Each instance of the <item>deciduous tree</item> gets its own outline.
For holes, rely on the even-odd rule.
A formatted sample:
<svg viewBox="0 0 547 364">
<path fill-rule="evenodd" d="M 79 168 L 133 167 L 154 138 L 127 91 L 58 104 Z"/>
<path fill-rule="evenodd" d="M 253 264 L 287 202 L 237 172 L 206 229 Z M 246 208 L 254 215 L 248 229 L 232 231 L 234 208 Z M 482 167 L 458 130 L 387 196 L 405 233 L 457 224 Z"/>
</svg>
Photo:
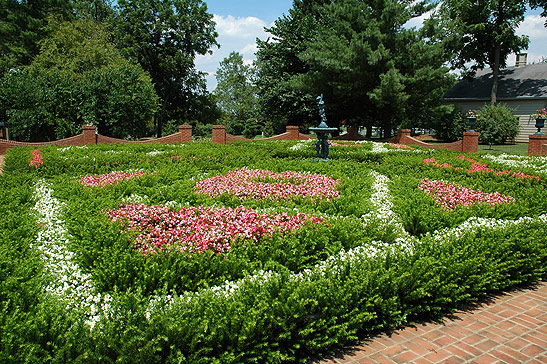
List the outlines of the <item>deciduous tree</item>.
<svg viewBox="0 0 547 364">
<path fill-rule="evenodd" d="M 470 76 L 477 70 L 488 66 L 492 69 L 493 77 L 491 92 L 491 103 L 496 105 L 499 74 L 499 70 L 506 66 L 507 56 L 512 53 L 518 53 L 528 45 L 528 38 L 524 36 L 519 36 L 516 32 L 518 26 L 524 19 L 527 1 L 517 0 L 444 0 L 440 9 L 441 25 L 442 32 L 437 34 L 445 43 L 447 47 L 453 54 L 451 61 L 453 67 L 464 71 Z"/>
<path fill-rule="evenodd" d="M 155 118 L 158 136 L 161 136 L 163 122 L 169 120 L 183 120 L 188 117 L 185 111 L 192 108 L 192 103 L 206 92 L 204 75 L 195 68 L 194 60 L 196 55 L 205 55 L 213 45 L 217 45 L 212 15 L 207 12 L 207 7 L 202 0 L 117 0 L 115 27 L 116 43 L 126 57 L 139 63 L 151 76 L 157 93 L 161 102 L 160 109 Z"/>
<path fill-rule="evenodd" d="M 257 112 L 256 108 L 257 104 L 255 87 L 253 83 L 253 79 L 254 71 L 252 66 L 244 64 L 243 56 L 237 52 L 232 52 L 229 56 L 222 60 L 216 74 L 217 86 L 214 92 L 219 109 L 224 113 L 229 128 L 234 124 L 239 122 L 243 124 L 249 120 L 257 118 Z"/>
<path fill-rule="evenodd" d="M 51 140 L 71 136 L 81 132 L 81 126 L 85 124 L 97 125 L 99 132 L 105 135 L 117 137 L 141 137 L 151 132 L 151 121 L 157 106 L 157 98 L 150 78 L 140 66 L 124 59 L 109 41 L 109 35 L 100 24 L 89 20 L 52 24 L 51 35 L 42 42 L 42 50 L 31 65 L 8 73 L 1 79 L 0 96 L 0 118 L 10 125 L 12 133 L 20 140 L 35 141 Z"/>
</svg>

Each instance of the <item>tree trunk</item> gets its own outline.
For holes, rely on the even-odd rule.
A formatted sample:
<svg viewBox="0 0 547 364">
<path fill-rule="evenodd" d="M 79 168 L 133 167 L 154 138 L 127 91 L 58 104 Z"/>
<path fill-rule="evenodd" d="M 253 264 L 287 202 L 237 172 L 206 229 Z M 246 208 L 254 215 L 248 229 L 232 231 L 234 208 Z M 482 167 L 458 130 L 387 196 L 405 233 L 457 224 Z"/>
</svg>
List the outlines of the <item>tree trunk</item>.
<svg viewBox="0 0 547 364">
<path fill-rule="evenodd" d="M 492 106 L 497 104 L 497 100 L 498 82 L 499 76 L 500 60 L 501 46 L 499 42 L 497 42 L 494 52 L 495 52 L 494 56 L 493 75 L 493 82 L 491 92 L 491 102 Z"/>
</svg>

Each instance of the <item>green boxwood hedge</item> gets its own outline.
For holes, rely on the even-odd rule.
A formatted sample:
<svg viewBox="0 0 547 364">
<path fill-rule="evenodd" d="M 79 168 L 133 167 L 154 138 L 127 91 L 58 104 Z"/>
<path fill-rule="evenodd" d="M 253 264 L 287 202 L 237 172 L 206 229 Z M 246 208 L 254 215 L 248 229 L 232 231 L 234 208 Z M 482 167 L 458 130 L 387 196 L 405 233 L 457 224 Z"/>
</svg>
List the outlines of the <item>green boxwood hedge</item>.
<svg viewBox="0 0 547 364">
<path fill-rule="evenodd" d="M 44 165 L 31 167 L 32 148 L 9 149 L 4 173 L 0 178 L 0 356 L 0 362 L 27 363 L 262 363 L 307 362 L 309 357 L 324 355 L 343 345 L 355 343 L 362 335 L 405 325 L 424 318 L 437 318 L 483 296 L 518 285 L 546 279 L 547 200 L 545 158 L 494 157 L 486 155 L 465 155 L 491 170 L 469 172 L 470 163 L 451 151 L 408 149 L 377 143 L 333 145 L 329 162 L 317 160 L 312 142 L 257 142 L 221 146 L 203 142 L 184 145 L 101 145 L 85 147 L 40 147 Z M 125 230 L 125 224 L 110 222 L 105 212 L 129 201 L 178 209 L 190 206 L 235 207 L 242 205 L 258 212 L 295 214 L 301 212 L 324 219 L 324 223 L 308 225 L 289 233 L 276 232 L 257 241 L 238 239 L 228 253 L 172 251 L 144 256 L 133 244 L 137 232 Z M 339 199 L 243 200 L 225 194 L 216 199 L 195 194 L 196 181 L 242 168 L 322 174 L 339 180 Z M 455 184 L 487 193 L 496 192 L 514 197 L 516 203 L 492 206 L 483 204 L 446 210 L 417 187 L 424 178 Z M 97 188 L 83 187 L 77 180 L 84 176 L 141 169 L 146 175 L 116 184 Z M 428 157 L 452 167 L 441 167 L 424 162 Z"/>
</svg>

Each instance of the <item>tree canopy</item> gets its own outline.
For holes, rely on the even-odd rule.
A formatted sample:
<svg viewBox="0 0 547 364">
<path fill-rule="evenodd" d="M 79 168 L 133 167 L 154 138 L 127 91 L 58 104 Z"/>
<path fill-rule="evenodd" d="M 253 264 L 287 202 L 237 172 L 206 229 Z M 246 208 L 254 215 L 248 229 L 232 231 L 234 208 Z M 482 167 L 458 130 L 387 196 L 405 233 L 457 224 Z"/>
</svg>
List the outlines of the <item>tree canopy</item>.
<svg viewBox="0 0 547 364">
<path fill-rule="evenodd" d="M 506 66 L 507 56 L 512 53 L 518 53 L 528 46 L 528 37 L 517 35 L 516 31 L 519 24 L 523 21 L 527 2 L 520 0 L 444 0 L 440 9 L 440 16 L 441 26 L 436 35 L 438 39 L 442 39 L 448 50 L 452 53 L 451 62 L 454 68 L 467 71 L 468 75 L 472 75 L 477 70 L 489 66 L 493 72 L 493 81 L 491 95 L 491 102 L 496 105 L 499 69 Z"/>
<path fill-rule="evenodd" d="M 224 118 L 230 131 L 238 134 L 242 134 L 246 122 L 253 118 L 253 124 L 258 115 L 256 110 L 257 102 L 255 88 L 253 83 L 254 71 L 252 66 L 244 64 L 243 56 L 237 52 L 233 52 L 221 62 L 216 74 L 217 86 L 214 92 L 219 109 L 224 113 Z M 241 126 L 241 130 L 232 130 L 236 124 Z"/>
<path fill-rule="evenodd" d="M 161 102 L 160 109 L 155 118 L 158 136 L 162 135 L 163 122 L 172 119 L 182 121 L 194 118 L 188 113 L 197 97 L 206 93 L 204 75 L 195 68 L 194 60 L 196 55 L 203 55 L 209 52 L 210 46 L 217 45 L 212 15 L 207 12 L 207 6 L 200 0 L 118 0 L 114 25 L 116 43 L 126 57 L 139 63 L 151 76 L 157 93 Z"/>
<path fill-rule="evenodd" d="M 453 81 L 444 64 L 443 50 L 439 45 L 428 41 L 424 34 L 414 29 L 406 29 L 402 27 L 411 17 L 419 15 L 428 9 L 425 2 L 384 0 L 380 1 L 342 0 L 337 2 L 313 1 L 295 2 L 295 7 L 288 16 L 278 21 L 270 31 L 275 36 L 274 41 L 259 43 L 259 75 L 274 78 L 276 74 L 280 75 L 282 87 L 267 88 L 271 83 L 259 78 L 262 102 L 278 113 L 283 113 L 282 106 L 298 115 L 299 104 L 306 105 L 307 118 L 298 121 L 307 121 L 311 124 L 318 123 L 315 102 L 315 95 L 324 94 L 327 115 L 330 126 L 338 126 L 343 119 L 356 126 L 367 126 L 369 134 L 372 126 L 382 126 L 386 133 L 406 120 L 419 122 L 424 113 L 430 113 L 441 107 L 441 97 Z M 281 94 L 288 91 L 293 99 Z M 288 106 L 278 100 L 287 100 Z"/>
<path fill-rule="evenodd" d="M 1 100 L 0 118 L 11 126 L 11 133 L 19 140 L 34 141 L 53 140 L 70 136 L 80 133 L 82 125 L 97 125 L 99 133 L 119 138 L 132 137 L 141 137 L 150 133 L 152 116 L 157 108 L 157 98 L 150 78 L 140 66 L 124 59 L 109 41 L 110 36 L 101 24 L 87 19 L 72 22 L 56 23 L 51 25 L 50 36 L 42 42 L 42 49 L 31 65 L 11 72 L 1 79 L 0 102 Z"/>
</svg>

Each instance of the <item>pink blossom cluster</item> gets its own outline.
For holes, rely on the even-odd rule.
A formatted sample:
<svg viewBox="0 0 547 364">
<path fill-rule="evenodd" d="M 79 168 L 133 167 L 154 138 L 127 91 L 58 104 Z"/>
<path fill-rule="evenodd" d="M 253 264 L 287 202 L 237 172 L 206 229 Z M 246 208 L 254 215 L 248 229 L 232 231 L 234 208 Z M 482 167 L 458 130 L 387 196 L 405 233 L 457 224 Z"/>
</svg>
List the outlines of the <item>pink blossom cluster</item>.
<svg viewBox="0 0 547 364">
<path fill-rule="evenodd" d="M 96 187 L 103 187 L 107 185 L 111 185 L 122 181 L 126 181 L 132 178 L 139 177 L 143 176 L 145 173 L 141 171 L 135 171 L 133 172 L 112 172 L 107 174 L 97 175 L 85 176 L 79 179 L 79 183 L 85 186 Z"/>
<path fill-rule="evenodd" d="M 222 207 L 189 207 L 174 211 L 163 205 L 148 206 L 141 204 L 122 205 L 118 208 L 105 211 L 112 221 L 121 221 L 127 223 L 127 231 L 136 231 L 140 234 L 136 237 L 135 246 L 144 254 L 157 253 L 174 249 L 191 252 L 202 252 L 206 250 L 211 250 L 217 253 L 223 253 L 229 251 L 233 242 L 239 239 L 251 239 L 256 242 L 262 237 L 269 236 L 276 231 L 283 232 L 289 232 L 299 228 L 308 222 L 316 224 L 326 221 L 324 219 L 307 215 L 301 212 L 292 217 L 286 213 L 274 214 L 259 213 L 241 206 L 236 208 Z"/>
<path fill-rule="evenodd" d="M 241 199 L 253 198 L 260 199 L 289 199 L 297 197 L 326 199 L 339 198 L 338 186 L 341 180 L 336 180 L 330 177 L 314 174 L 303 174 L 293 171 L 287 171 L 279 173 L 267 170 L 255 169 L 239 169 L 228 173 L 203 180 L 197 183 L 195 188 L 197 194 L 204 194 L 209 196 L 215 198 L 225 193 L 236 196 Z"/>
<path fill-rule="evenodd" d="M 516 201 L 513 197 L 495 192 L 496 193 L 485 193 L 480 190 L 474 190 L 461 186 L 441 181 L 431 181 L 427 179 L 421 179 L 418 188 L 433 197 L 436 204 L 449 210 L 455 209 L 459 205 L 470 206 L 480 203 L 487 203 L 491 205 L 515 203 Z"/>
<path fill-rule="evenodd" d="M 344 147 L 348 147 L 357 146 L 357 144 L 343 144 L 335 142 L 329 141 L 329 146 L 335 146 Z"/>
<path fill-rule="evenodd" d="M 462 155 L 455 158 L 471 163 L 471 167 L 466 171 L 469 173 L 476 173 L 480 172 L 493 173 L 497 175 L 504 175 L 511 176 L 515 178 L 525 179 L 526 178 L 535 179 L 540 182 L 540 176 L 535 176 L 529 175 L 522 172 L 511 172 L 506 170 L 502 171 L 496 171 L 489 168 L 487 164 L 482 164 L 468 157 Z M 424 159 L 424 163 L 428 165 L 438 166 L 436 167 L 458 170 L 465 170 L 460 167 L 454 168 L 451 164 L 445 163 L 440 163 L 435 160 L 435 158 L 428 158 Z"/>
<path fill-rule="evenodd" d="M 42 155 L 38 149 L 36 149 L 32 151 L 32 154 L 33 156 L 29 164 L 30 167 L 35 167 L 36 169 L 41 166 L 43 165 Z"/>
<path fill-rule="evenodd" d="M 410 147 L 412 146 L 407 145 L 392 143 L 390 143 L 390 146 L 394 148 L 403 149 L 409 149 L 411 150 L 415 148 Z"/>
</svg>

